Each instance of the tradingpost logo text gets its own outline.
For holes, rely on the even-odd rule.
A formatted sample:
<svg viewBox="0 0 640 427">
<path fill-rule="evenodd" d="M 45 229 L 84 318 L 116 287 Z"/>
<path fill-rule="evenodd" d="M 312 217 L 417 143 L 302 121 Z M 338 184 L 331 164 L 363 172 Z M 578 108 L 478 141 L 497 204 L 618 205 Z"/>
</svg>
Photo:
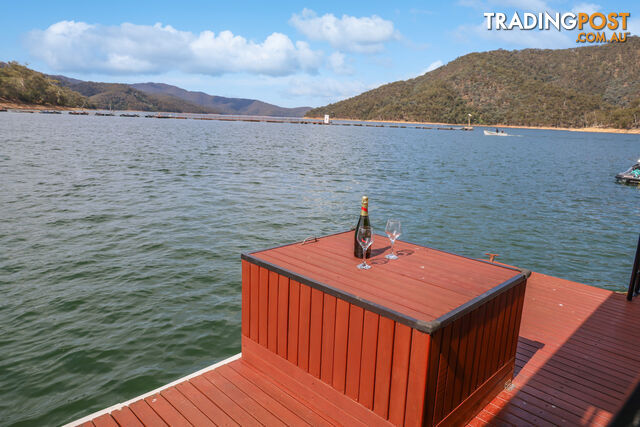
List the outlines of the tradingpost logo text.
<svg viewBox="0 0 640 427">
<path fill-rule="evenodd" d="M 511 17 L 504 13 L 484 12 L 488 30 L 511 30 L 515 28 L 522 30 L 550 30 L 555 28 L 557 31 L 577 29 L 581 31 L 577 36 L 576 43 L 606 43 L 625 42 L 630 33 L 623 30 L 627 30 L 627 21 L 630 16 L 629 12 L 612 12 L 605 15 L 599 12 L 591 13 L 554 13 L 542 12 L 536 13 L 526 12 L 521 15 L 515 11 Z"/>
</svg>

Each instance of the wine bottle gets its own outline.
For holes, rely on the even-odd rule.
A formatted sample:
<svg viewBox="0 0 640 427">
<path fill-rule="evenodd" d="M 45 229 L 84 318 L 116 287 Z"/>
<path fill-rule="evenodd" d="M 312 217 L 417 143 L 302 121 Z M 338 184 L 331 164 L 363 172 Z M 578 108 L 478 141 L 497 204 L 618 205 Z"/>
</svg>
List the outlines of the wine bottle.
<svg viewBox="0 0 640 427">
<path fill-rule="evenodd" d="M 355 229 L 354 236 L 354 256 L 358 258 L 362 259 L 363 255 L 363 250 L 358 241 L 357 237 L 358 229 L 362 226 L 370 226 L 370 221 L 368 213 L 368 199 L 367 195 L 362 197 L 361 211 L 360 216 Z M 366 254 L 366 258 L 370 258 L 371 252 L 371 246 L 368 247 Z"/>
</svg>

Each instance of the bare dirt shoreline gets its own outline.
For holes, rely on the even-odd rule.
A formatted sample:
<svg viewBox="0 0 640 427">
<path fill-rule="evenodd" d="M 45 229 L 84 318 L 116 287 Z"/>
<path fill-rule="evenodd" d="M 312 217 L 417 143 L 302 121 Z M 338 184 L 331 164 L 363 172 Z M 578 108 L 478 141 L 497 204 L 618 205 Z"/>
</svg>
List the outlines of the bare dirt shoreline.
<svg viewBox="0 0 640 427">
<path fill-rule="evenodd" d="M 471 125 L 475 127 L 482 127 L 490 129 L 501 128 L 539 129 L 548 130 L 560 130 L 580 132 L 608 133 L 629 134 L 640 134 L 640 129 L 624 129 L 597 127 L 577 128 L 550 127 L 534 126 L 490 125 Z M 3 101 L 0 101 L 0 109 L 31 110 L 37 111 L 46 110 L 69 111 L 86 110 L 81 108 L 53 106 L 26 104 L 21 104 Z M 466 126 L 466 124 L 459 124 L 428 122 L 402 121 L 382 120 L 362 120 L 343 118 L 332 118 L 332 120 L 341 120 L 367 122 L 390 123 L 406 124 L 429 125 L 462 126 Z M 323 120 L 323 117 L 306 117 L 309 119 Z"/>
<path fill-rule="evenodd" d="M 490 129 L 503 128 L 526 129 L 559 130 L 579 132 L 609 133 L 630 134 L 640 134 L 640 129 L 625 129 L 598 127 L 574 128 L 555 127 L 535 126 L 531 126 L 497 125 L 479 125 L 471 123 L 472 127 L 480 127 Z M 382 120 L 363 120 L 344 118 L 338 118 L 336 117 L 331 120 L 359 121 L 364 122 L 390 123 L 423 125 L 454 126 L 460 127 L 468 125 L 466 123 L 458 124 L 431 122 L 402 121 Z M 306 117 L 310 119 L 323 120 L 323 117 Z"/>
</svg>

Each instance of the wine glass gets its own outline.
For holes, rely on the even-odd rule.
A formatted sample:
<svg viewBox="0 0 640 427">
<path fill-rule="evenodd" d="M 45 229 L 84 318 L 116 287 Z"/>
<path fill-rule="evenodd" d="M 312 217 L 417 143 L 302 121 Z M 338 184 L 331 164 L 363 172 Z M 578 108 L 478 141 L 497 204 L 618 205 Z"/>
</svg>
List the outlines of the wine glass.
<svg viewBox="0 0 640 427">
<path fill-rule="evenodd" d="M 386 226 L 385 231 L 391 243 L 391 253 L 387 254 L 386 257 L 387 259 L 392 260 L 398 259 L 398 256 L 394 254 L 393 249 L 394 244 L 396 239 L 401 235 L 401 221 L 391 218 L 387 222 Z"/>
<path fill-rule="evenodd" d="M 366 256 L 367 250 L 372 244 L 374 239 L 373 228 L 370 226 L 360 226 L 357 233 L 357 239 L 359 243 L 363 250 L 363 262 L 357 266 L 360 269 L 364 269 L 366 270 L 372 267 L 366 263 Z"/>
</svg>

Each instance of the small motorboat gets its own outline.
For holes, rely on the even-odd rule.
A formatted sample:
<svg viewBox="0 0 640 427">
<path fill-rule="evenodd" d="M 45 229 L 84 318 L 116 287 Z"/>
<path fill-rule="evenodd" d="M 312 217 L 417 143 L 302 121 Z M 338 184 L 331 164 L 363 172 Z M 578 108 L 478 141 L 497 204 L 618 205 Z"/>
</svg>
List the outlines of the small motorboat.
<svg viewBox="0 0 640 427">
<path fill-rule="evenodd" d="M 503 131 L 492 131 L 484 130 L 484 135 L 489 136 L 511 136 L 508 134 Z"/>
<path fill-rule="evenodd" d="M 615 176 L 617 183 L 628 184 L 633 184 L 637 185 L 640 184 L 640 158 L 638 161 L 626 171 L 618 174 Z"/>
</svg>

